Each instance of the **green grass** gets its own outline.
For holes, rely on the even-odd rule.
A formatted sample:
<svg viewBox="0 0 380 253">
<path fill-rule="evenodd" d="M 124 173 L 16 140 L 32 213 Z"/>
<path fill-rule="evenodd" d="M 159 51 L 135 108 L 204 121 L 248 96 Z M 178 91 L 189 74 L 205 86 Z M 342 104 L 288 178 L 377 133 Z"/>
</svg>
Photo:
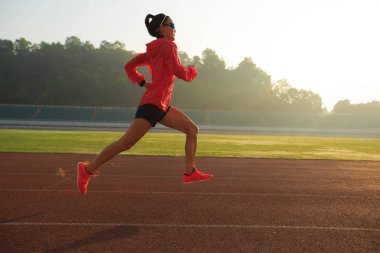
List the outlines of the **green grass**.
<svg viewBox="0 0 380 253">
<path fill-rule="evenodd" d="M 380 161 L 380 139 L 311 137 L 291 136 L 266 136 L 244 135 L 222 135 L 200 134 L 198 140 L 198 146 L 197 157 L 237 157 L 270 158 L 313 159 L 363 160 L 371 160 Z M 94 154 L 98 153 L 107 145 L 115 141 L 124 134 L 120 132 L 67 131 L 33 130 L 0 130 L 0 152 L 33 152 L 56 153 L 73 153 Z M 184 149 L 185 135 L 177 133 L 149 133 L 129 151 L 122 154 L 164 156 L 184 156 Z"/>
</svg>

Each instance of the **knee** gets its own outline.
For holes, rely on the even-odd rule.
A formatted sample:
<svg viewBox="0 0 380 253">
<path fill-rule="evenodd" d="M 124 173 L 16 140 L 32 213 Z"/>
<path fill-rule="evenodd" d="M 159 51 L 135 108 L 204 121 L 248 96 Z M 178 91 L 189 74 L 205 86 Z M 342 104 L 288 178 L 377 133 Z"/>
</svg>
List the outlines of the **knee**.
<svg viewBox="0 0 380 253">
<path fill-rule="evenodd" d="M 198 132 L 199 134 L 199 129 L 197 125 L 193 124 L 189 126 L 186 132 L 187 135 L 193 136 L 197 136 Z"/>
</svg>

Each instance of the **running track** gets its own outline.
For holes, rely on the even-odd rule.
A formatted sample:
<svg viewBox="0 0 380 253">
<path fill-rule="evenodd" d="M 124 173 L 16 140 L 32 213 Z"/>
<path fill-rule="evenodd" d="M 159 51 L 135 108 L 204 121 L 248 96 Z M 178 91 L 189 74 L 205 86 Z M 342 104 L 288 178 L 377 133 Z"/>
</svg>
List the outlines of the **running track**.
<svg viewBox="0 0 380 253">
<path fill-rule="evenodd" d="M 309 160 L 198 158 L 198 167 L 217 175 L 212 181 L 182 185 L 181 180 L 181 167 L 184 158 L 164 157 L 118 156 L 103 167 L 102 175 L 91 181 L 88 194 L 84 197 L 77 192 L 75 168 L 77 160 L 92 159 L 91 155 L 57 154 L 16 154 L 0 153 L 0 252 L 154 252 L 243 252 L 380 252 L 380 162 L 368 162 Z"/>
</svg>

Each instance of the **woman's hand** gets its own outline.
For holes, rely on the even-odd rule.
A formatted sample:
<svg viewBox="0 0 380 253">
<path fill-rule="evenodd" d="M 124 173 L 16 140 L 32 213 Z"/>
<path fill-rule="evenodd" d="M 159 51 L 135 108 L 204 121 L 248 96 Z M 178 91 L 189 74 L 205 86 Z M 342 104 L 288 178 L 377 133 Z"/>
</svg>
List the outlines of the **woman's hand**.
<svg viewBox="0 0 380 253">
<path fill-rule="evenodd" d="M 142 80 L 139 84 L 140 87 L 144 87 L 146 83 L 146 82 L 145 78 L 144 80 Z"/>
</svg>

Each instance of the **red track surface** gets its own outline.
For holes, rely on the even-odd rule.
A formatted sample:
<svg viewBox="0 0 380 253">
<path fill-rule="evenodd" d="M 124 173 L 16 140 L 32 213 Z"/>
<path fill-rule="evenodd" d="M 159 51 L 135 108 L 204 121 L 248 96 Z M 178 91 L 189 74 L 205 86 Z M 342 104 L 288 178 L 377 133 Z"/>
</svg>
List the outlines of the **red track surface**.
<svg viewBox="0 0 380 253">
<path fill-rule="evenodd" d="M 198 159 L 198 165 L 203 171 L 215 173 L 216 178 L 211 181 L 182 185 L 181 180 L 183 158 L 163 157 L 119 156 L 103 166 L 101 176 L 91 181 L 88 194 L 84 197 L 77 192 L 75 167 L 78 160 L 93 158 L 87 155 L 55 154 L 16 154 L 0 153 L 0 252 L 207 252 L 380 252 L 380 162 L 367 162 L 265 159 L 203 158 Z M 56 174 L 60 168 L 66 172 L 64 178 Z"/>
</svg>

